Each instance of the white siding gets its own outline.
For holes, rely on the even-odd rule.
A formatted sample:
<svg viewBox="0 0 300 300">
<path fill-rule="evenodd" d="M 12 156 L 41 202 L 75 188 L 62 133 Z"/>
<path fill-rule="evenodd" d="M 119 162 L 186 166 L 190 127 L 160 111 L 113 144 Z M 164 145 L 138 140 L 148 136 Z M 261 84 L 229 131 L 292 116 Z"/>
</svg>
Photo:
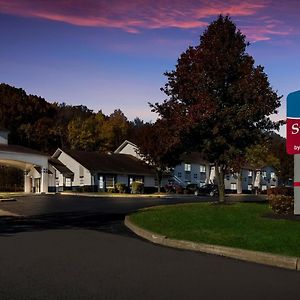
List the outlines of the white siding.
<svg viewBox="0 0 300 300">
<path fill-rule="evenodd" d="M 74 174 L 74 181 L 72 182 L 72 186 L 91 185 L 92 183 L 92 177 L 90 171 L 84 167 L 75 160 L 70 156 L 64 152 L 61 152 L 61 153 L 58 158 L 61 162 L 69 168 Z M 82 178 L 80 178 L 79 171 L 81 165 L 83 168 L 83 173 L 84 177 Z"/>
<path fill-rule="evenodd" d="M 139 159 L 141 159 L 141 156 L 136 153 L 137 147 L 133 145 L 128 143 L 122 150 L 117 153 L 122 154 L 126 154 L 131 155 Z"/>
</svg>

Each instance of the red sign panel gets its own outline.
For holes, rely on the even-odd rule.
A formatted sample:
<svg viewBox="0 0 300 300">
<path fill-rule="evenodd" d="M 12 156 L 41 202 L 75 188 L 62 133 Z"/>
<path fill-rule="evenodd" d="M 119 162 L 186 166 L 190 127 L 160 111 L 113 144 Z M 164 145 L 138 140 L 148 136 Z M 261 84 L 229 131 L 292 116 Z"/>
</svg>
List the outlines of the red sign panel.
<svg viewBox="0 0 300 300">
<path fill-rule="evenodd" d="M 288 117 L 286 126 L 287 134 L 287 138 L 286 149 L 288 154 L 300 154 L 300 119 L 297 119 L 289 118 Z"/>
</svg>

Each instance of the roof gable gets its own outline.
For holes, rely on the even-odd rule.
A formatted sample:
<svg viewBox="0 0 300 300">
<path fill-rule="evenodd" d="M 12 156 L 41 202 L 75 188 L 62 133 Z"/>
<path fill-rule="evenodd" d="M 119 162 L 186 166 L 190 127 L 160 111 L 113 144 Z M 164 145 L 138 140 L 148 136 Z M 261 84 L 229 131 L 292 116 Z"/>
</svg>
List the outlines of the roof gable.
<svg viewBox="0 0 300 300">
<path fill-rule="evenodd" d="M 95 172 L 100 172 L 108 174 L 112 173 L 115 174 L 124 174 L 147 175 L 154 175 L 154 169 L 144 163 L 140 160 L 130 155 L 124 154 L 115 154 L 117 153 L 110 154 L 95 152 L 91 152 L 71 150 L 67 150 L 59 150 L 64 152 L 75 160 L 84 167 L 90 171 Z"/>
</svg>

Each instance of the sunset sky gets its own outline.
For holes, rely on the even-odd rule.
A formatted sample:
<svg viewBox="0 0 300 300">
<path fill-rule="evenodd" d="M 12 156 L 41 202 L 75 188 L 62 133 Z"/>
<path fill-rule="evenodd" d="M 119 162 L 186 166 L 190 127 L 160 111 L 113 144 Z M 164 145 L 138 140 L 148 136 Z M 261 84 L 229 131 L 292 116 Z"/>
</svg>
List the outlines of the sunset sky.
<svg viewBox="0 0 300 300">
<path fill-rule="evenodd" d="M 284 96 L 280 113 L 280 118 L 285 118 L 285 98 L 288 93 L 300 89 L 300 1 L 294 0 L 280 1 L 276 0 L 226 1 L 193 0 L 189 1 L 169 0 L 126 0 L 83 0 L 0 0 L 0 31 L 1 35 L 0 60 L 0 81 L 25 89 L 28 93 L 40 95 L 50 101 L 65 102 L 71 104 L 83 104 L 97 111 L 101 109 L 108 115 L 116 108 L 120 108 L 130 120 L 137 116 L 147 121 L 155 119 L 155 115 L 151 113 L 147 102 L 162 101 L 165 97 L 160 91 L 166 80 L 162 73 L 174 69 L 177 58 L 190 45 L 197 45 L 201 34 L 206 26 L 221 13 L 229 14 L 251 43 L 248 52 L 254 57 L 257 64 L 262 64 L 274 89 Z"/>
</svg>

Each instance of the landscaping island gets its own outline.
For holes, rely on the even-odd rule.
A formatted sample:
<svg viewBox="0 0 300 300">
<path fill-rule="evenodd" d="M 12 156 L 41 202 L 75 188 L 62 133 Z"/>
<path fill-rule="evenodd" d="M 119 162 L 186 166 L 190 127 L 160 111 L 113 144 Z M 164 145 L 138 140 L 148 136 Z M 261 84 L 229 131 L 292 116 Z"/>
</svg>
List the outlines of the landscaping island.
<svg viewBox="0 0 300 300">
<path fill-rule="evenodd" d="M 267 204 L 247 203 L 239 203 L 228 205 L 217 205 L 209 203 L 198 203 L 196 204 L 188 204 L 167 206 L 163 206 L 142 210 L 130 216 L 130 220 L 139 227 L 173 239 L 190 241 L 209 244 L 266 252 L 283 255 L 300 257 L 300 221 L 295 221 L 283 219 L 271 218 L 266 216 L 272 216 L 272 212 Z"/>
</svg>

